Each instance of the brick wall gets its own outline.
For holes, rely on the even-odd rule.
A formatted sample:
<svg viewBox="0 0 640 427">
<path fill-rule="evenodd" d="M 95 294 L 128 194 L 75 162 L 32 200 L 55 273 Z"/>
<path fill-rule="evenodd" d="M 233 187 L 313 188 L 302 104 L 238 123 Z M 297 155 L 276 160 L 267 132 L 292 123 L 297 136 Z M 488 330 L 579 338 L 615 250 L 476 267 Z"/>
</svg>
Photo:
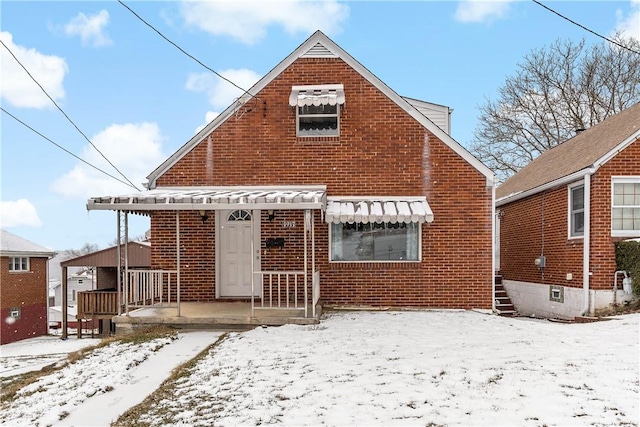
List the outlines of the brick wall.
<svg viewBox="0 0 640 427">
<path fill-rule="evenodd" d="M 500 207 L 501 213 L 501 272 L 505 279 L 538 283 L 562 285 L 572 287 L 582 287 L 583 253 L 583 239 L 568 239 L 568 186 L 564 185 Z M 640 144 L 636 142 L 601 167 L 591 178 L 591 224 L 590 269 L 593 274 L 590 281 L 590 288 L 598 290 L 612 289 L 614 280 L 615 264 L 615 253 L 614 242 L 624 239 L 611 237 L 611 177 L 629 175 L 635 173 L 640 175 Z M 546 257 L 546 267 L 543 272 L 534 265 L 534 259 L 543 253 Z M 567 273 L 573 274 L 573 280 L 567 280 Z"/>
<path fill-rule="evenodd" d="M 340 59 L 299 59 L 276 78 L 234 116 L 221 125 L 158 180 L 158 186 L 243 185 L 303 185 L 326 184 L 329 196 L 407 196 L 426 195 L 434 213 L 435 221 L 422 227 L 422 263 L 328 263 L 328 226 L 316 215 L 316 262 L 321 271 L 323 301 L 334 304 L 407 305 L 442 307 L 491 308 L 492 259 L 491 240 L 491 188 L 486 188 L 486 178 Z M 215 222 L 213 216 L 203 225 L 198 212 L 184 212 L 180 214 L 183 300 L 209 300 L 215 296 Z M 296 138 L 296 111 L 287 104 L 292 85 L 343 83 L 347 103 L 340 111 L 340 137 Z M 274 248 L 263 253 L 263 267 L 299 268 L 303 234 L 302 212 L 281 212 L 272 224 L 262 212 L 262 238 L 287 237 L 285 249 Z M 152 268 L 175 268 L 175 214 L 155 212 L 151 218 Z M 278 226 L 285 217 L 296 222 L 297 228 L 286 230 L 286 236 Z"/>
<path fill-rule="evenodd" d="M 0 345 L 23 339 L 47 334 L 47 281 L 46 272 L 47 258 L 29 258 L 30 272 L 8 272 L 9 257 L 1 257 L 0 262 L 0 290 L 1 314 Z M 9 311 L 11 307 L 21 307 L 21 317 L 13 323 L 7 322 Z"/>
</svg>

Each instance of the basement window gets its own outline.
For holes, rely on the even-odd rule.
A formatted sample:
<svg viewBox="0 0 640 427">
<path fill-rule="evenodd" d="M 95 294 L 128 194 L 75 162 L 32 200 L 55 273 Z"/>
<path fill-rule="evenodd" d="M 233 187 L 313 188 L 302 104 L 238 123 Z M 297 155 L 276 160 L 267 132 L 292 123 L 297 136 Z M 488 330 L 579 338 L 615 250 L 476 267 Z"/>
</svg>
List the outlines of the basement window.
<svg viewBox="0 0 640 427">
<path fill-rule="evenodd" d="M 549 301 L 564 303 L 564 288 L 561 286 L 550 286 L 549 293 Z"/>
</svg>

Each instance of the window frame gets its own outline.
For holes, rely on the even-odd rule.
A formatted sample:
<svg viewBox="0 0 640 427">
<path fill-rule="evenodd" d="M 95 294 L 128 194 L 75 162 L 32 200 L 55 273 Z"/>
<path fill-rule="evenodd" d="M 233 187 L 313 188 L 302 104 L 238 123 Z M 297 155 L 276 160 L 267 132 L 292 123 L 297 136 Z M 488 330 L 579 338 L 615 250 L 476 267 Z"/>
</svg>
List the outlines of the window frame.
<svg viewBox="0 0 640 427">
<path fill-rule="evenodd" d="M 341 112 L 340 104 L 333 105 L 336 107 L 336 113 L 326 114 L 301 114 L 301 110 L 307 106 L 296 106 L 296 136 L 301 138 L 316 137 L 340 137 L 340 110 Z M 325 117 L 336 117 L 336 126 L 335 133 L 319 134 L 300 134 L 300 119 L 303 118 L 310 118 Z"/>
<path fill-rule="evenodd" d="M 13 257 L 9 257 L 9 264 L 8 268 L 9 272 L 14 273 L 30 272 L 30 258 L 25 256 L 15 256 Z M 15 267 L 19 264 L 16 264 L 15 260 L 20 260 L 19 265 L 20 269 Z M 21 268 L 24 266 L 26 268 Z M 24 260 L 24 264 L 23 261 L 21 261 Z"/>
<path fill-rule="evenodd" d="M 614 217 L 613 213 L 615 209 L 622 209 L 627 208 L 636 209 L 640 209 L 640 205 L 623 205 L 615 206 L 615 184 L 635 184 L 640 185 L 640 176 L 633 175 L 635 176 L 611 176 L 611 202 L 610 206 L 611 224 L 611 237 L 640 237 L 640 230 L 618 230 L 614 229 Z"/>
<path fill-rule="evenodd" d="M 582 213 L 583 217 L 583 227 L 587 227 L 587 224 L 584 224 L 584 214 L 586 201 L 585 199 L 584 186 L 584 181 L 579 181 L 568 186 L 568 223 L 567 221 L 568 229 L 568 239 L 584 239 L 584 230 L 580 233 L 574 232 L 574 213 Z M 574 211 L 573 206 L 573 191 L 581 187 L 582 187 L 583 193 L 583 205 L 582 209 Z"/>
<path fill-rule="evenodd" d="M 406 259 L 402 260 L 395 259 L 389 260 L 376 260 L 372 259 L 368 260 L 336 260 L 332 259 L 333 253 L 333 237 L 332 226 L 337 225 L 346 224 L 342 222 L 338 223 L 332 223 L 328 224 L 329 243 L 328 246 L 328 260 L 330 263 L 341 264 L 346 264 L 385 263 L 400 263 L 404 264 L 411 263 L 422 263 L 422 225 L 420 222 L 416 222 L 417 226 L 417 259 L 413 260 Z M 369 224 L 360 222 L 359 224 Z"/>
<path fill-rule="evenodd" d="M 21 307 L 19 306 L 15 307 L 10 307 L 9 310 L 9 317 L 15 319 L 15 320 L 19 320 L 21 317 Z"/>
</svg>

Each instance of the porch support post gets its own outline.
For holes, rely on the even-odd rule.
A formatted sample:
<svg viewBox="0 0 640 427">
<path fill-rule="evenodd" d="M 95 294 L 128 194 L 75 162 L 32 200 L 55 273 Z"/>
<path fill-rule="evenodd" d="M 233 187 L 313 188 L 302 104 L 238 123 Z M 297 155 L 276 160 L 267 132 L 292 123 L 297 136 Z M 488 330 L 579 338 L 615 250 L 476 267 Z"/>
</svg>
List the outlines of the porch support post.
<svg viewBox="0 0 640 427">
<path fill-rule="evenodd" d="M 180 317 L 181 313 L 181 303 L 180 299 L 181 281 L 181 277 L 180 273 L 181 267 L 180 268 L 181 263 L 180 246 L 180 230 L 179 211 L 176 210 L 176 249 L 177 257 L 176 255 L 177 265 L 177 316 Z"/>
<path fill-rule="evenodd" d="M 128 289 L 129 280 L 128 261 L 128 243 L 129 239 L 128 220 L 128 212 L 124 211 L 124 215 L 124 257 L 125 283 Z M 129 298 L 127 298 L 127 306 L 126 311 L 129 315 Z"/>
<path fill-rule="evenodd" d="M 305 315 L 305 319 L 308 315 L 308 246 L 308 233 L 310 213 L 310 209 L 305 209 L 304 214 L 304 299 Z"/>
<path fill-rule="evenodd" d="M 122 294 L 123 292 L 121 276 L 121 234 L 120 232 L 121 228 L 121 224 L 120 211 L 117 211 L 117 241 L 116 243 L 117 257 L 117 311 L 118 315 L 122 315 Z"/>
<path fill-rule="evenodd" d="M 68 336 L 68 323 L 67 319 L 68 309 L 67 307 L 68 303 L 67 291 L 68 293 L 67 284 L 67 280 L 68 272 L 66 266 L 62 268 L 62 284 L 61 282 L 62 290 L 61 300 L 62 320 L 62 339 L 66 340 Z"/>
<path fill-rule="evenodd" d="M 316 274 L 315 257 L 315 212 L 311 210 L 311 241 L 312 249 L 311 247 L 312 267 L 312 295 L 311 299 L 312 303 L 312 315 L 315 319 L 316 316 L 315 297 L 314 288 L 315 290 L 315 278 Z"/>
<path fill-rule="evenodd" d="M 250 264 L 251 274 L 251 318 L 255 317 L 254 309 L 255 307 L 255 265 L 254 260 L 255 256 L 254 251 L 254 225 L 255 217 L 257 210 L 253 210 L 251 215 L 250 224 L 250 246 L 251 260 Z M 257 221 L 261 221 L 261 217 L 258 217 Z M 215 249 L 218 250 L 218 248 Z"/>
</svg>

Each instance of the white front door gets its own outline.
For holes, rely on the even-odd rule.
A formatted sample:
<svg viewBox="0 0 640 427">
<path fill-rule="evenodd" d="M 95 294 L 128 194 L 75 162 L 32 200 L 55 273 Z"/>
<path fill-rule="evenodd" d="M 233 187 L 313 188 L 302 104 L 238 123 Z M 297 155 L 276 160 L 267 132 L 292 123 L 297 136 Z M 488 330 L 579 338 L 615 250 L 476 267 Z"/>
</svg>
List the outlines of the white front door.
<svg viewBox="0 0 640 427">
<path fill-rule="evenodd" d="M 219 237 L 218 261 L 219 297 L 251 297 L 252 253 L 251 241 L 253 227 L 254 249 L 256 258 L 254 262 L 254 268 L 259 271 L 260 234 L 259 211 L 239 210 L 219 211 L 217 220 Z M 256 283 L 255 295 L 261 295 Z"/>
</svg>

